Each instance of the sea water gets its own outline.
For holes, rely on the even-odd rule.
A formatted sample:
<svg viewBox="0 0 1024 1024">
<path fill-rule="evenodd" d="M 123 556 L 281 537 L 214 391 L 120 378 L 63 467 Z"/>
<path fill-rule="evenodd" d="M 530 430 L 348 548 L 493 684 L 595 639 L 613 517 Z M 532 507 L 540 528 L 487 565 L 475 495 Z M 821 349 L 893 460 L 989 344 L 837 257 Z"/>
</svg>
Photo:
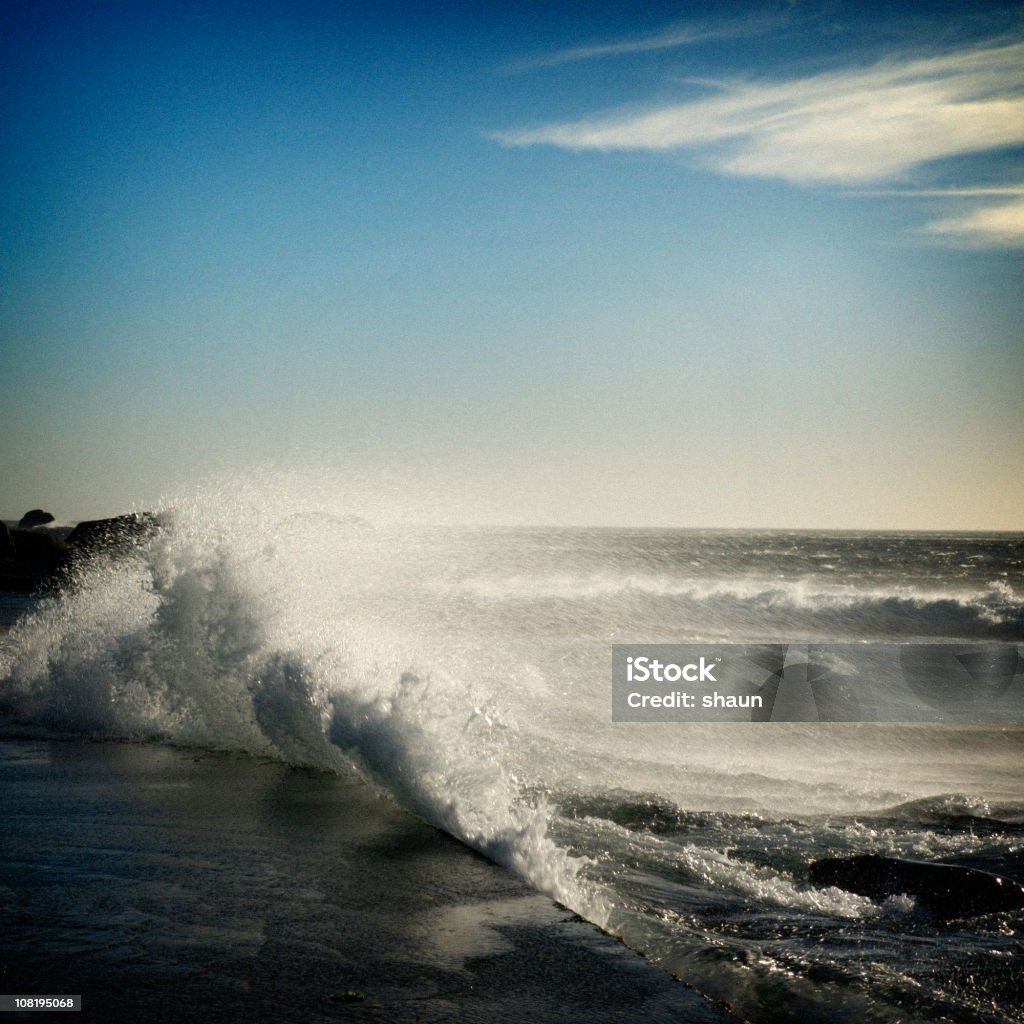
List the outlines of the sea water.
<svg viewBox="0 0 1024 1024">
<path fill-rule="evenodd" d="M 871 852 L 983 868 L 1024 881 L 1024 726 L 1013 714 L 945 716 L 942 722 L 612 722 L 611 649 L 615 644 L 1019 642 L 1024 636 L 1024 536 L 626 529 L 494 529 L 431 525 L 296 497 L 296 491 L 230 485 L 166 503 L 160 531 L 127 557 L 88 563 L 71 591 L 26 610 L 0 642 L 0 712 L 7 734 L 70 734 L 238 751 L 356 777 L 485 855 L 750 1021 L 1024 1021 L 1021 913 L 941 923 L 903 895 L 882 901 L 808 883 L 806 866 L 817 857 Z M 1024 682 L 1019 676 L 1005 697 L 1016 708 Z"/>
</svg>

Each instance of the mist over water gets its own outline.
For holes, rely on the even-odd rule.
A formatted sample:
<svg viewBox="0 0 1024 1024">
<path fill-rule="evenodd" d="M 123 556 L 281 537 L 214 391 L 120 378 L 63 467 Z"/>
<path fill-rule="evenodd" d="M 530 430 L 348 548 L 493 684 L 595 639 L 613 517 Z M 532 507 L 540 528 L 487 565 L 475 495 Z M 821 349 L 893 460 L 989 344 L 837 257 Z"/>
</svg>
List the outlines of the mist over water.
<svg viewBox="0 0 1024 1024">
<path fill-rule="evenodd" d="M 528 878 L 543 891 L 601 924 L 607 910 L 596 888 L 577 881 L 578 863 L 546 836 L 548 809 L 542 799 L 524 800 L 516 775 L 508 771 L 508 731 L 497 704 L 509 704 L 494 677 L 478 681 L 468 674 L 462 649 L 434 631 L 420 584 L 426 551 L 416 533 L 394 523 L 375 524 L 358 515 L 296 510 L 279 489 L 277 501 L 240 500 L 237 485 L 159 510 L 165 528 L 128 558 L 87 567 L 71 594 L 45 604 L 13 630 L 1 653 L 4 682 L 0 711 L 14 727 L 235 750 L 329 770 L 356 772 L 411 811 Z"/>
<path fill-rule="evenodd" d="M 946 1013 L 965 1020 L 1024 1020 L 1018 1000 L 1021 919 L 987 920 L 933 942 L 936 928 L 908 897 L 882 902 L 807 883 L 805 865 L 818 856 L 872 851 L 975 865 L 1022 877 L 1024 729 L 1018 724 L 764 723 L 612 724 L 610 713 L 610 645 L 629 642 L 963 639 L 1018 642 L 1024 635 L 1024 537 L 567 529 L 491 530 L 417 524 L 417 515 L 389 500 L 332 496 L 325 487 L 279 477 L 224 481 L 159 509 L 164 528 L 125 559 L 89 564 L 68 595 L 44 602 L 0 641 L 0 712 L 8 732 L 45 731 L 232 750 L 359 776 L 403 806 L 532 882 L 536 887 L 753 1020 L 928 1020 Z M 927 955 L 912 951 L 930 935 Z"/>
</svg>

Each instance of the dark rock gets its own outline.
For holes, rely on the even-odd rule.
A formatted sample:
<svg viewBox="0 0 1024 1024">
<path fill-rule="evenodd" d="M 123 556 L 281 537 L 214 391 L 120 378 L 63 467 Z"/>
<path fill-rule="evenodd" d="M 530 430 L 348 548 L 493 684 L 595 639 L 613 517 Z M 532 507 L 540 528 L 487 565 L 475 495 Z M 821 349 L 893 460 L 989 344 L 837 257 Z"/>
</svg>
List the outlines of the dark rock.
<svg viewBox="0 0 1024 1024">
<path fill-rule="evenodd" d="M 121 554 L 129 552 L 141 541 L 153 535 L 158 528 L 158 521 L 152 513 L 132 513 L 112 518 L 79 522 L 66 539 L 67 546 L 76 554 L 114 553 Z"/>
<path fill-rule="evenodd" d="M 122 555 L 132 551 L 140 541 L 152 535 L 158 529 L 158 520 L 150 512 L 79 523 L 63 541 L 52 531 L 41 529 L 17 529 L 0 534 L 0 590 L 24 592 L 55 592 L 73 586 L 76 568 L 93 558 L 108 555 Z"/>
<path fill-rule="evenodd" d="M 27 530 L 37 526 L 45 525 L 54 522 L 54 516 L 51 514 L 41 509 L 32 509 L 23 516 L 18 524 L 17 529 L 22 530 Z"/>
<path fill-rule="evenodd" d="M 883 899 L 900 894 L 913 896 L 922 908 L 940 918 L 947 920 L 1024 909 L 1024 887 L 1007 878 L 968 867 L 867 854 L 823 859 L 810 863 L 808 871 L 809 880 L 816 886 L 833 886 L 876 899 Z"/>
<path fill-rule="evenodd" d="M 0 522 L 0 562 L 6 562 L 14 560 L 16 556 L 16 551 L 11 533 L 5 522 Z"/>
<path fill-rule="evenodd" d="M 4 559 L 0 571 L 0 589 L 9 591 L 28 592 L 51 589 L 59 586 L 68 562 L 68 549 L 64 543 L 46 531 L 23 530 L 16 529 L 7 533 L 13 550 L 13 557 Z"/>
<path fill-rule="evenodd" d="M 15 529 L 11 534 L 15 550 L 15 562 L 34 572 L 46 573 L 59 569 L 65 564 L 67 557 L 67 546 L 49 533 Z"/>
</svg>

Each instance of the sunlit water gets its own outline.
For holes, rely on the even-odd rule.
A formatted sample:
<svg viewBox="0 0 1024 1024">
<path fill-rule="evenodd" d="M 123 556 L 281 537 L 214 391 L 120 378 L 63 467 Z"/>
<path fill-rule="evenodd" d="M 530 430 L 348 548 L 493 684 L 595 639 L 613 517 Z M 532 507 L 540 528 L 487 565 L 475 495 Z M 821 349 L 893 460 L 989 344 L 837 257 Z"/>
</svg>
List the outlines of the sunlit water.
<svg viewBox="0 0 1024 1024">
<path fill-rule="evenodd" d="M 884 902 L 808 884 L 805 865 L 820 855 L 872 852 L 980 866 L 1024 881 L 1024 727 L 1014 723 L 857 723 L 615 724 L 610 719 L 610 645 L 618 642 L 1020 640 L 1024 634 L 1024 537 L 598 530 L 491 530 L 408 526 L 393 516 L 303 505 L 283 482 L 270 499 L 233 481 L 164 508 L 162 531 L 128 559 L 90 565 L 71 594 L 36 603 L 2 640 L 0 708 L 8 732 L 70 733 L 243 751 L 360 777 L 694 985 L 754 1021 L 1024 1021 L 1020 913 L 941 924 L 901 896 Z"/>
</svg>

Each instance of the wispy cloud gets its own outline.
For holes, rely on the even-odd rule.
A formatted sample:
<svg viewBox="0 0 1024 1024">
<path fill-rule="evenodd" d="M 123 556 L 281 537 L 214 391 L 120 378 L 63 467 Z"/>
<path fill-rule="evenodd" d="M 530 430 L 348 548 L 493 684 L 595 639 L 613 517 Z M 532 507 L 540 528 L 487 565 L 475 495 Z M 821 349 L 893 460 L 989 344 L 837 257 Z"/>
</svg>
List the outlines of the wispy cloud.
<svg viewBox="0 0 1024 1024">
<path fill-rule="evenodd" d="M 986 248 L 998 247 L 1015 248 L 1024 248 L 1024 198 L 1009 203 L 983 206 L 965 214 L 939 219 L 926 224 L 922 230 L 927 234 L 954 244 Z"/>
<path fill-rule="evenodd" d="M 1024 144 L 1024 42 L 959 51 L 929 58 L 890 60 L 867 67 L 774 82 L 739 82 L 721 85 L 717 95 L 640 112 L 614 113 L 596 118 L 498 133 L 492 136 L 506 146 L 552 145 L 574 150 L 700 150 L 713 168 L 725 174 L 782 179 L 799 184 L 837 183 L 851 185 L 897 180 L 927 161 Z"/>
<path fill-rule="evenodd" d="M 875 190 L 862 189 L 849 193 L 850 195 L 872 197 L 882 196 L 899 197 L 934 197 L 957 198 L 1024 196 L 1024 185 L 1005 185 L 1003 186 L 987 186 L 944 188 L 911 188 Z"/>
<path fill-rule="evenodd" d="M 780 18 L 766 16 L 721 23 L 682 23 L 670 25 L 655 32 L 602 43 L 597 43 L 566 49 L 521 62 L 515 66 L 520 70 L 543 68 L 574 62 L 670 49 L 693 45 L 708 41 L 752 35 L 767 31 L 778 26 Z"/>
</svg>

